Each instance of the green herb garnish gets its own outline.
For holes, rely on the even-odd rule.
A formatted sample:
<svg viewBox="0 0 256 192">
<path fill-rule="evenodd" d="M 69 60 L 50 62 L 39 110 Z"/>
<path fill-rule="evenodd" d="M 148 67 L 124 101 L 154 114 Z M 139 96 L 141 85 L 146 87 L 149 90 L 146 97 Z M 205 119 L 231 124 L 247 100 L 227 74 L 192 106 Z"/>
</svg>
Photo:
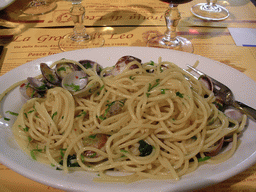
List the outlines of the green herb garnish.
<svg viewBox="0 0 256 192">
<path fill-rule="evenodd" d="M 151 145 L 147 143 L 143 140 L 140 140 L 139 143 L 140 145 L 139 146 L 140 156 L 145 157 L 143 156 L 147 156 L 151 154 L 153 149 L 152 145 Z"/>
<path fill-rule="evenodd" d="M 73 82 L 72 84 L 68 85 L 70 84 L 64 84 L 64 85 L 73 89 L 73 91 L 77 92 L 78 91 L 80 90 L 80 86 L 79 85 L 75 85 Z"/>
<path fill-rule="evenodd" d="M 154 61 L 150 61 L 149 65 L 154 66 Z"/>
<path fill-rule="evenodd" d="M 161 89 L 161 94 L 165 94 L 165 91 L 170 89 Z"/>
<path fill-rule="evenodd" d="M 42 152 L 43 150 L 42 149 L 38 149 L 38 145 L 37 148 L 30 151 L 30 154 L 33 159 L 36 160 L 35 152 Z"/>
<path fill-rule="evenodd" d="M 13 112 L 9 111 L 7 111 L 5 112 L 15 116 L 18 116 L 18 113 Z"/>
<path fill-rule="evenodd" d="M 198 162 L 202 162 L 207 160 L 211 158 L 212 157 L 206 156 L 202 158 L 198 158 Z"/>
<path fill-rule="evenodd" d="M 121 149 L 119 150 L 123 153 L 128 153 L 128 151 L 123 149 Z"/>
<path fill-rule="evenodd" d="M 27 127 L 26 126 L 23 130 L 25 131 L 23 132 L 28 132 L 29 128 Z"/>
<path fill-rule="evenodd" d="M 97 135 L 92 135 L 88 136 L 89 138 L 94 139 L 95 139 Z"/>
<path fill-rule="evenodd" d="M 63 149 L 60 149 L 60 153 L 63 158 L 64 156 L 64 151 L 68 150 L 67 149 L 67 148 Z"/>
<path fill-rule="evenodd" d="M 58 73 L 60 71 L 66 71 L 66 68 L 65 67 L 61 67 L 57 69 Z"/>
<path fill-rule="evenodd" d="M 183 96 L 185 95 L 179 92 L 176 92 L 176 96 L 180 97 L 181 98 L 185 97 Z"/>
<path fill-rule="evenodd" d="M 55 112 L 54 112 L 51 118 L 53 119 L 55 115 L 56 116 L 57 115 L 57 111 Z"/>
</svg>

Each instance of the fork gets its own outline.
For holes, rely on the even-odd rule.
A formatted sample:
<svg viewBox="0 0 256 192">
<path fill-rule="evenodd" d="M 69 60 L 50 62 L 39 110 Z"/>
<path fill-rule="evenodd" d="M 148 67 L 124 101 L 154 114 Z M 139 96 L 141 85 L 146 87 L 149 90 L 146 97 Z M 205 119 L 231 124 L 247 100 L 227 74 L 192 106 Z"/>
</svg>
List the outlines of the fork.
<svg viewBox="0 0 256 192">
<path fill-rule="evenodd" d="M 232 106 L 239 110 L 241 113 L 245 114 L 253 120 L 256 121 L 256 110 L 253 108 L 241 102 L 235 100 L 233 92 L 225 85 L 216 80 L 211 77 L 207 75 L 195 68 L 190 65 L 187 65 L 187 67 L 199 75 L 201 76 L 197 77 L 192 74 L 191 75 L 197 79 L 198 79 L 203 76 L 204 76 L 210 79 L 212 83 L 213 87 L 213 91 L 214 95 L 220 97 L 223 102 L 224 105 L 228 106 Z M 186 72 L 188 72 L 187 70 Z"/>
</svg>

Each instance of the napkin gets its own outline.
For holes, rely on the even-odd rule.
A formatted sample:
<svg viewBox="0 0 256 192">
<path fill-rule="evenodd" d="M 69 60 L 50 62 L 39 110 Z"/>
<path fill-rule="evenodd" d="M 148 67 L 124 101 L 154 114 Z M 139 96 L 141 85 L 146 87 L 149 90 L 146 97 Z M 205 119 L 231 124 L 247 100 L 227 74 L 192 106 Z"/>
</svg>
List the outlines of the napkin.
<svg viewBox="0 0 256 192">
<path fill-rule="evenodd" d="M 252 47 L 256 47 L 256 29 L 254 28 L 228 28 L 229 31 L 237 46 Z"/>
</svg>

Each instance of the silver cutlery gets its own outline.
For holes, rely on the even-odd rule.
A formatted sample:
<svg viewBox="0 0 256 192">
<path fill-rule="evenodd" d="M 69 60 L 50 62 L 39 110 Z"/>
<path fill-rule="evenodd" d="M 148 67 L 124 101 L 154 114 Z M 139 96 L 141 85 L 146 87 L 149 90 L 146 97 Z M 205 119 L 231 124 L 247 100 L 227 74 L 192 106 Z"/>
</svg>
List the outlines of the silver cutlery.
<svg viewBox="0 0 256 192">
<path fill-rule="evenodd" d="M 187 65 L 187 67 L 199 75 L 199 77 L 197 77 L 192 74 L 192 76 L 198 79 L 201 77 L 207 77 L 212 83 L 212 90 L 215 96 L 218 96 L 222 101 L 225 106 L 231 106 L 237 109 L 242 113 L 245 114 L 253 120 L 256 121 L 256 110 L 253 108 L 241 102 L 235 100 L 233 92 L 225 85 L 195 68 L 190 65 Z"/>
</svg>

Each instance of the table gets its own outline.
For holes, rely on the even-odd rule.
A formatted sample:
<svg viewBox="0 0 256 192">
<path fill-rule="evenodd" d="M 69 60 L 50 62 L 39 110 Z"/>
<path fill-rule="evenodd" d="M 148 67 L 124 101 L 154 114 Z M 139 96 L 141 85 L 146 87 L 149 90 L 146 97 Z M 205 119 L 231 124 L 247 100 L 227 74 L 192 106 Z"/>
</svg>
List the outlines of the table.
<svg viewBox="0 0 256 192">
<path fill-rule="evenodd" d="M 28 0 L 17 1 L 5 9 L 0 12 L 0 45 L 4 46 L 0 62 L 0 75 L 3 75 L 12 69 L 30 61 L 43 57 L 61 52 L 57 45 L 59 38 L 67 33 L 72 31 L 73 24 L 70 17 L 69 12 L 70 3 L 65 1 L 57 1 L 57 8 L 53 11 L 47 14 L 38 16 L 30 16 L 22 14 L 20 10 L 24 7 Z M 209 22 L 196 18 L 191 14 L 190 9 L 193 5 L 204 1 L 202 0 L 196 0 L 179 6 L 182 18 L 177 29 L 179 34 L 189 39 L 194 44 L 194 53 L 223 63 L 240 71 L 255 81 L 256 81 L 256 47 L 247 47 L 237 46 L 229 31 L 229 28 L 256 28 L 256 13 L 255 0 L 219 0 L 218 3 L 224 6 L 230 11 L 230 17 L 223 21 L 213 22 Z M 155 0 L 117 0 L 94 1 L 87 0 L 82 3 L 86 7 L 86 12 L 84 24 L 89 32 L 101 34 L 105 39 L 105 47 L 118 46 L 146 46 L 148 34 L 158 32 L 163 33 L 165 30 L 165 23 L 163 14 L 168 5 L 165 3 Z M 28 179 L 18 174 L 1 164 L 0 165 L 0 191 L 34 191 L 41 192 L 45 191 L 54 192 L 62 191 L 61 190 L 46 186 Z M 245 171 L 221 183 L 203 189 L 197 190 L 197 192 L 230 191 L 242 192 L 243 191 L 256 191 L 256 164 Z M 12 181 L 15 177 L 15 183 Z"/>
</svg>

